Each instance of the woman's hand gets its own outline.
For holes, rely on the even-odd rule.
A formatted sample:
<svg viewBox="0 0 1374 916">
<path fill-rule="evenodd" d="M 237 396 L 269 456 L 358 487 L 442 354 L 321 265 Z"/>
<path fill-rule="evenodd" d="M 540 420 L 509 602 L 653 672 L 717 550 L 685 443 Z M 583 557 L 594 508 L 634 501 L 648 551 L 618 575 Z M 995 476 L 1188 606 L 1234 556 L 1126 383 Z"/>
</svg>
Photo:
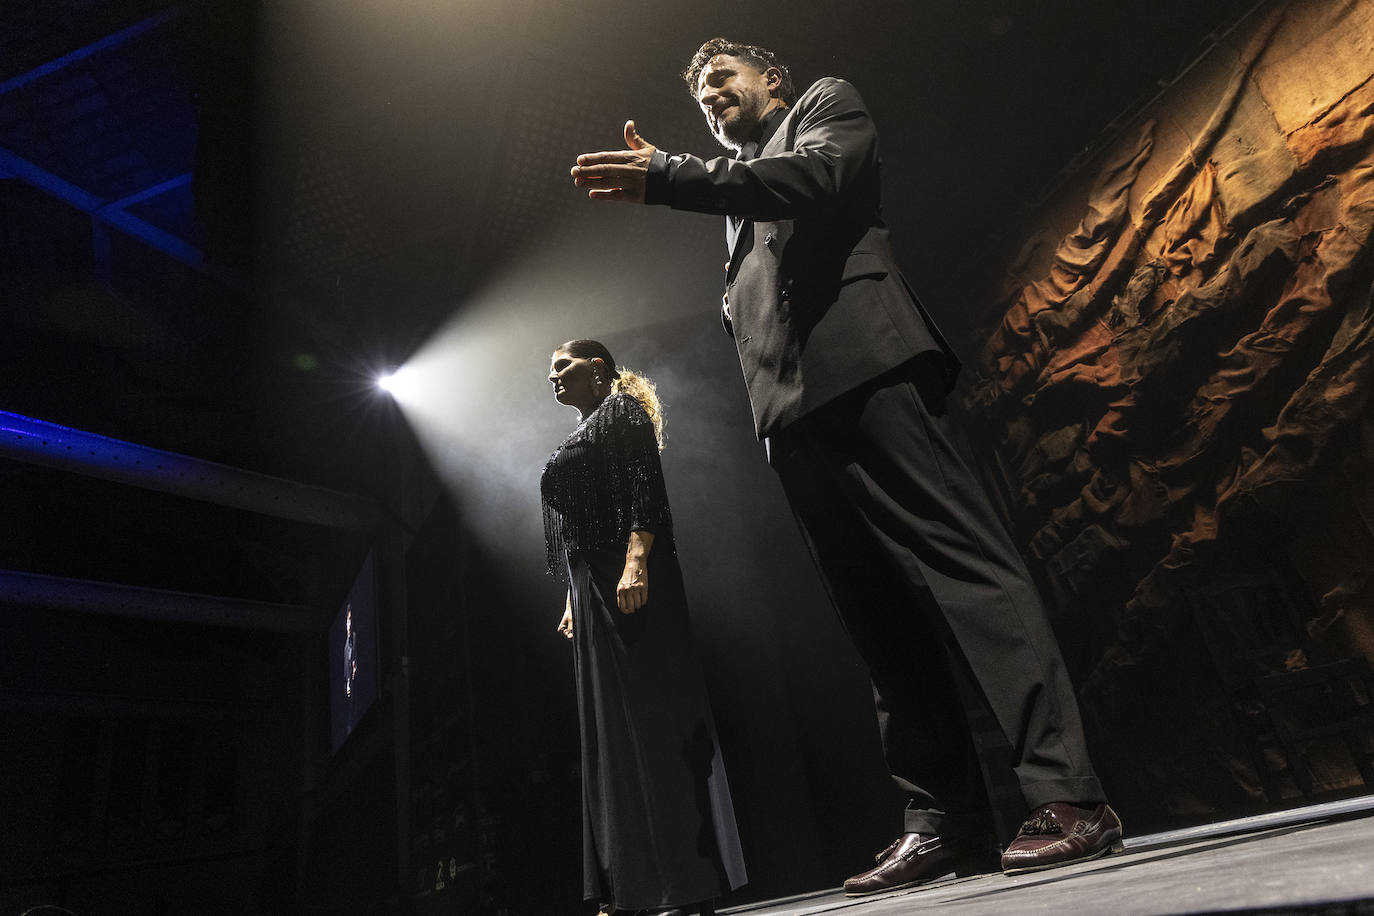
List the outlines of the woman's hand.
<svg viewBox="0 0 1374 916">
<path fill-rule="evenodd" d="M 570 591 L 565 603 L 565 611 L 557 628 L 560 633 L 569 639 L 573 639 L 573 624 Z"/>
<path fill-rule="evenodd" d="M 648 590 L 648 579 L 646 566 L 642 561 L 628 559 L 616 591 L 617 606 L 622 613 L 629 614 L 641 609 L 647 602 Z"/>
<path fill-rule="evenodd" d="M 643 530 L 635 530 L 630 532 L 625 565 L 616 593 L 617 606 L 621 613 L 628 614 L 635 612 L 648 603 L 648 578 L 647 567 L 648 557 L 654 541 L 654 533 Z"/>
</svg>

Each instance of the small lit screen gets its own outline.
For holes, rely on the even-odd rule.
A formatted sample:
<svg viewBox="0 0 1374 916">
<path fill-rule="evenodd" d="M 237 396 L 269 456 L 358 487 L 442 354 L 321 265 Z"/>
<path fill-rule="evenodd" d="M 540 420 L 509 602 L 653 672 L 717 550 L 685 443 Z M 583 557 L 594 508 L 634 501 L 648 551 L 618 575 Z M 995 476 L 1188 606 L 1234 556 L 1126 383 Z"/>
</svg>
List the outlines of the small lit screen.
<svg viewBox="0 0 1374 916">
<path fill-rule="evenodd" d="M 331 623 L 329 637 L 331 744 L 334 751 L 338 750 L 376 699 L 378 647 L 377 641 L 376 600 L 373 555 L 369 552 L 342 606 Z"/>
</svg>

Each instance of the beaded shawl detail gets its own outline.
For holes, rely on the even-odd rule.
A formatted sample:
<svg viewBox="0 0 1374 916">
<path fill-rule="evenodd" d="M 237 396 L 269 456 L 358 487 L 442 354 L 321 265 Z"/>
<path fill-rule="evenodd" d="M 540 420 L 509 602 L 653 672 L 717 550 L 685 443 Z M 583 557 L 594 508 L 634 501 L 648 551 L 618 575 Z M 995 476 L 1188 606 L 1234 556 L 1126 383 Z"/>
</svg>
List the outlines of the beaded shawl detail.
<svg viewBox="0 0 1374 916">
<path fill-rule="evenodd" d="M 540 475 L 548 573 L 565 576 L 569 552 L 627 546 L 630 530 L 646 530 L 658 535 L 671 533 L 671 518 L 653 422 L 638 400 L 629 395 L 619 393 L 608 396 L 573 432 L 551 456 Z"/>
</svg>

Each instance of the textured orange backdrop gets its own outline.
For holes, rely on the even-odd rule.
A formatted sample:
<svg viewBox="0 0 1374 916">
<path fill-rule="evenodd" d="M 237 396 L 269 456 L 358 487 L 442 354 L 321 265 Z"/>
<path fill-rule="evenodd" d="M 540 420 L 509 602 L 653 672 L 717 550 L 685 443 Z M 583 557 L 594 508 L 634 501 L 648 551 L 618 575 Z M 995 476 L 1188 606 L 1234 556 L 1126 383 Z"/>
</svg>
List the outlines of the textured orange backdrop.
<svg viewBox="0 0 1374 916">
<path fill-rule="evenodd" d="M 1127 805 L 1163 822 L 1265 804 L 1254 765 L 1241 750 L 1244 739 L 1191 616 L 1187 595 L 1238 571 L 1276 565 L 1292 576 L 1307 633 L 1333 655 L 1374 657 L 1374 430 L 1369 401 L 1374 389 L 1374 310 L 1369 247 L 1374 226 L 1374 1 L 1301 0 L 1260 9 L 1172 86 L 1016 233 L 1017 254 L 987 259 L 980 288 L 966 291 L 982 319 L 979 356 L 964 379 L 963 402 L 984 441 L 994 442 L 1020 543 L 1051 599 L 1105 776 Z M 1340 753 L 1312 749 L 1319 790 L 1358 787 L 1359 775 Z"/>
</svg>

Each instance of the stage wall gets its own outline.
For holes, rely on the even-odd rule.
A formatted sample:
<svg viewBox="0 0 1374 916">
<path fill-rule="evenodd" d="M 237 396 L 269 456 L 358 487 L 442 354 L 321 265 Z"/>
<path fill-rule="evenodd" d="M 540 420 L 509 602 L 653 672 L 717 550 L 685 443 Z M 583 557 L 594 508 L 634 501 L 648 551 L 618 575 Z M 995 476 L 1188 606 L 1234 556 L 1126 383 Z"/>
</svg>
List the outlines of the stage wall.
<svg viewBox="0 0 1374 916">
<path fill-rule="evenodd" d="M 1118 807 L 1134 829 L 1178 824 L 1369 790 L 1369 659 L 1374 653 L 1374 487 L 1370 476 L 1374 426 L 1367 407 L 1374 384 L 1374 322 L 1369 245 L 1374 219 L 1374 3 L 1312 0 L 1262 7 L 1111 138 L 974 272 L 959 294 L 981 323 L 962 382 L 962 405 L 992 455 L 1019 543 L 1050 598 L 1099 761 Z"/>
</svg>

